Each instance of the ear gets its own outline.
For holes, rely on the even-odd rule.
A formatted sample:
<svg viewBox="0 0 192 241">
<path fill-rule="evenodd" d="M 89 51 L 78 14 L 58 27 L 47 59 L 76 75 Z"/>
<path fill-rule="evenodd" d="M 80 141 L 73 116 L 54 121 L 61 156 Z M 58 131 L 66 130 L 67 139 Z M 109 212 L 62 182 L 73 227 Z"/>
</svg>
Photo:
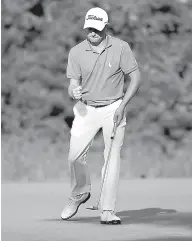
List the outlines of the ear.
<svg viewBox="0 0 192 241">
<path fill-rule="evenodd" d="M 109 27 L 109 23 L 106 23 L 105 27 L 108 28 Z"/>
<path fill-rule="evenodd" d="M 109 25 L 108 23 L 107 23 L 104 28 L 103 30 L 106 32 L 107 32 Z"/>
</svg>

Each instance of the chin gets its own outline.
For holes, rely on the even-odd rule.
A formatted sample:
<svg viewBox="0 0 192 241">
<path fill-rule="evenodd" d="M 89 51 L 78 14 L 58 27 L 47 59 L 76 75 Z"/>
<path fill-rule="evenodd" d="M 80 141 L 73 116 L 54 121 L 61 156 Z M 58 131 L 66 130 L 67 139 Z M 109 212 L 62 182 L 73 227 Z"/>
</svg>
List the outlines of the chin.
<svg viewBox="0 0 192 241">
<path fill-rule="evenodd" d="M 97 39 L 91 38 L 89 38 L 89 41 L 92 43 L 99 43 L 100 41 L 100 39 L 96 38 Z"/>
</svg>

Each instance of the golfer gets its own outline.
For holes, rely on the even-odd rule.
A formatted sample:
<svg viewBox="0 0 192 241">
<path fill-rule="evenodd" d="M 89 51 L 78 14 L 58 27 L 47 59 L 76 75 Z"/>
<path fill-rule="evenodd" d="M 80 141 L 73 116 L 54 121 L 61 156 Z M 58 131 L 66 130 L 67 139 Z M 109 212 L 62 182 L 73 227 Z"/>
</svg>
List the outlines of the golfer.
<svg viewBox="0 0 192 241">
<path fill-rule="evenodd" d="M 101 172 L 102 176 L 105 180 L 103 186 L 100 203 L 101 212 L 100 217 L 102 224 L 120 224 L 121 220 L 115 213 L 120 167 L 120 152 L 123 144 L 126 122 L 125 108 L 137 91 L 140 84 L 140 75 L 137 63 L 128 43 L 124 41 L 107 34 L 108 22 L 108 15 L 102 8 L 92 8 L 87 13 L 85 17 L 84 28 L 86 32 L 86 39 L 71 49 L 68 57 L 67 76 L 70 80 L 70 84 L 68 89 L 69 95 L 77 101 L 73 109 L 75 116 L 71 130 L 71 135 L 69 153 L 69 163 L 72 192 L 68 203 L 62 212 L 61 217 L 63 220 L 67 220 L 76 214 L 80 205 L 84 203 L 90 198 L 91 184 L 86 162 L 86 157 L 89 149 L 97 132 L 102 128 L 105 146 L 104 153 L 104 157 L 105 161 Z M 110 148 L 111 136 L 115 124 L 117 128 L 111 149 L 111 153 L 108 167 L 106 166 L 108 154 Z M 125 93 L 123 92 L 124 84 L 124 79 L 127 74 L 130 78 L 130 83 Z M 105 168 L 107 168 L 106 176 L 104 178 Z"/>
</svg>

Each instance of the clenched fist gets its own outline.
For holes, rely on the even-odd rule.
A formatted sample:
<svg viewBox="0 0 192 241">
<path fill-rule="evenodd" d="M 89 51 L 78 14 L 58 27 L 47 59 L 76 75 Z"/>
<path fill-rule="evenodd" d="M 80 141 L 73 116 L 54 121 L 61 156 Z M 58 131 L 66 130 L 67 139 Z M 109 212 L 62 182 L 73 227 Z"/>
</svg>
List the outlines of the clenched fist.
<svg viewBox="0 0 192 241">
<path fill-rule="evenodd" d="M 72 91 L 74 99 L 78 99 L 77 100 L 81 98 L 82 96 L 82 90 L 81 92 L 82 88 L 81 86 L 78 86 L 74 88 L 73 89 Z"/>
</svg>

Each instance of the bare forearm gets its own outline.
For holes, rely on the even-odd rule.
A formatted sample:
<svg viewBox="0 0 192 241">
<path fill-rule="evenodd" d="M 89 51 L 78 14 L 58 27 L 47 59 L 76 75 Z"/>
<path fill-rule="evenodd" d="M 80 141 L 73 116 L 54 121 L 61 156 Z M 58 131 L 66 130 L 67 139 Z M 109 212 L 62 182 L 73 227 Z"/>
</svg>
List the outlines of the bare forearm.
<svg viewBox="0 0 192 241">
<path fill-rule="evenodd" d="M 141 80 L 140 78 L 140 74 L 139 70 L 137 70 L 129 74 L 131 80 L 129 85 L 124 96 L 123 100 L 121 104 L 121 107 L 125 108 L 126 106 L 129 102 L 134 96 L 139 88 Z"/>
<path fill-rule="evenodd" d="M 68 93 L 70 97 L 74 98 L 73 92 L 74 88 L 78 87 L 80 85 L 80 81 L 75 79 L 70 79 L 70 84 L 68 88 Z"/>
<path fill-rule="evenodd" d="M 70 84 L 68 88 L 68 93 L 71 98 L 74 98 L 73 91 L 73 90 L 75 86 Z"/>
</svg>

